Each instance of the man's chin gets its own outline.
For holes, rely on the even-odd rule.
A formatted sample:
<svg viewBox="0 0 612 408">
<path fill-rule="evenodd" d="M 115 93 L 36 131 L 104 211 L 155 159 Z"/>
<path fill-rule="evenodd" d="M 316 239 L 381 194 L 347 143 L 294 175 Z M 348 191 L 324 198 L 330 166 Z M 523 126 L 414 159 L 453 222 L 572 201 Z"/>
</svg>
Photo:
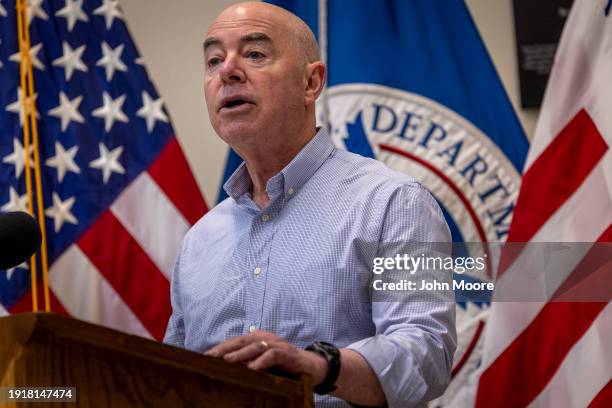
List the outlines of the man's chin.
<svg viewBox="0 0 612 408">
<path fill-rule="evenodd" d="M 246 143 L 254 137 L 256 137 L 258 133 L 257 127 L 253 126 L 253 123 L 248 123 L 241 122 L 237 123 L 224 124 L 215 129 L 221 139 L 231 146 L 238 146 Z"/>
</svg>

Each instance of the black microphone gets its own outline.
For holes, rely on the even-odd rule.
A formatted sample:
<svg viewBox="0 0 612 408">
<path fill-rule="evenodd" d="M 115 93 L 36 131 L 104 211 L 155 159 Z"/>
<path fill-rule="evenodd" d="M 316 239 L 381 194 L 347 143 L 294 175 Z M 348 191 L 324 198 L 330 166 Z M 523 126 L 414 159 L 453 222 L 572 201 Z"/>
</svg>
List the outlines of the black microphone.
<svg viewBox="0 0 612 408">
<path fill-rule="evenodd" d="M 29 259 L 40 247 L 42 238 L 38 223 L 28 213 L 22 212 L 11 212 L 0 215 L 0 269 L 8 269 L 18 265 Z"/>
</svg>

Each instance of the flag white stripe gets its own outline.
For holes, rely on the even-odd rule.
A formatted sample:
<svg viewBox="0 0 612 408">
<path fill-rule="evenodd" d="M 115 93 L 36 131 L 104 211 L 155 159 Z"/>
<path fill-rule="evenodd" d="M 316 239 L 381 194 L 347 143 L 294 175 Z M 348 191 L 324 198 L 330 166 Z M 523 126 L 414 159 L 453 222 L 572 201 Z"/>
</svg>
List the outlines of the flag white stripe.
<svg viewBox="0 0 612 408">
<path fill-rule="evenodd" d="M 175 259 L 181 242 L 190 227 L 188 222 L 148 173 L 144 171 L 124 190 L 111 206 L 111 211 L 138 243 L 165 276 L 170 280 Z"/>
<path fill-rule="evenodd" d="M 612 305 L 608 304 L 599 315 L 580 340 L 574 345 L 553 377 L 544 389 L 530 405 L 530 407 L 557 407 L 561 408 L 586 407 L 612 377 L 612 347 Z"/>
<path fill-rule="evenodd" d="M 532 242 L 539 242 L 551 241 L 550 237 L 559 242 L 594 242 L 612 222 L 612 203 L 609 196 L 604 196 L 600 193 L 607 190 L 603 164 L 600 162 L 579 188 L 556 213 L 552 215 L 546 223 L 533 238 Z M 491 309 L 491 316 L 487 323 L 485 331 L 486 339 L 483 358 L 483 370 L 488 367 L 536 317 L 544 305 L 544 302 L 493 302 Z M 503 279 L 513 279 L 512 275 L 521 273 L 521 262 L 528 262 L 529 254 L 522 254 L 511 268 L 501 277 L 496 286 L 500 288 L 506 285 Z M 580 259 L 567 260 L 565 272 L 572 272 L 569 266 L 576 265 Z M 561 283 L 562 279 L 558 279 L 557 286 Z M 550 286 L 547 291 L 551 291 Z"/>
<path fill-rule="evenodd" d="M 55 262 L 49 272 L 49 284 L 54 293 L 69 314 L 76 318 L 144 337 L 152 338 L 151 335 L 132 311 L 81 250 L 76 245 L 72 245 Z"/>
<path fill-rule="evenodd" d="M 9 314 L 7 310 L 0 304 L 0 317 L 7 316 Z"/>
</svg>

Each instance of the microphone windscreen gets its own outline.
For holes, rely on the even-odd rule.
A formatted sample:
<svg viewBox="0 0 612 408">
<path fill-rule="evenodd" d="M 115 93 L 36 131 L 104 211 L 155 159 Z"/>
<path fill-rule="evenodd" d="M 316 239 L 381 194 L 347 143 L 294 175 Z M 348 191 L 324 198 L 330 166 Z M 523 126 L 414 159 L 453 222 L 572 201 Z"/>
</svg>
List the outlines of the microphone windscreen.
<svg viewBox="0 0 612 408">
<path fill-rule="evenodd" d="M 0 269 L 7 269 L 16 266 L 29 259 L 40 247 L 42 238 L 40 230 L 36 220 L 27 213 L 23 212 L 11 212 L 0 215 Z"/>
</svg>

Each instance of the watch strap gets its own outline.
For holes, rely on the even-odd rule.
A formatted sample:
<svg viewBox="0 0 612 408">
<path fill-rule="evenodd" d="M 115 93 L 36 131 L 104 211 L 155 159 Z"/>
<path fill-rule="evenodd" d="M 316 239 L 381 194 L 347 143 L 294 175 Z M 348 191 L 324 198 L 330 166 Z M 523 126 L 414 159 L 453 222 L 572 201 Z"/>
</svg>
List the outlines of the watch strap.
<svg viewBox="0 0 612 408">
<path fill-rule="evenodd" d="M 314 386 L 313 390 L 316 394 L 323 395 L 327 394 L 333 391 L 337 388 L 335 384 L 339 375 L 341 362 L 340 357 L 340 352 L 337 347 L 330 343 L 319 341 L 317 341 L 305 348 L 305 350 L 314 352 L 326 359 L 328 366 L 327 374 L 323 381 L 319 384 Z"/>
</svg>

